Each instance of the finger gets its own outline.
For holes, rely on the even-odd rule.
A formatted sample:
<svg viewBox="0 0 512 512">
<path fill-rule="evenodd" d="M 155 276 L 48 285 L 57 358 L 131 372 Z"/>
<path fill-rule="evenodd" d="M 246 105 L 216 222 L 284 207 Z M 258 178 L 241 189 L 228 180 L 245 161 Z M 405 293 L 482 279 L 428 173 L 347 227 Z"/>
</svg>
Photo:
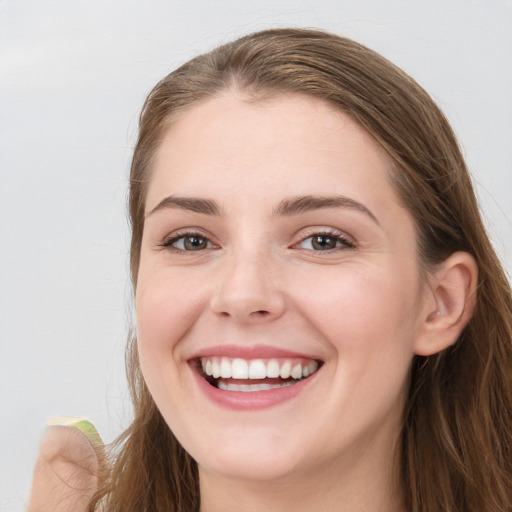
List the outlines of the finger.
<svg viewBox="0 0 512 512">
<path fill-rule="evenodd" d="M 84 433 L 84 429 L 76 426 L 77 421 L 68 420 L 68 425 L 55 425 L 48 427 L 40 443 L 40 452 L 34 471 L 33 483 L 27 512 L 86 512 L 88 504 L 97 488 L 102 446 L 101 440 L 94 428 L 89 422 L 96 435 L 89 434 L 90 438 Z M 60 418 L 61 423 L 67 423 Z"/>
</svg>

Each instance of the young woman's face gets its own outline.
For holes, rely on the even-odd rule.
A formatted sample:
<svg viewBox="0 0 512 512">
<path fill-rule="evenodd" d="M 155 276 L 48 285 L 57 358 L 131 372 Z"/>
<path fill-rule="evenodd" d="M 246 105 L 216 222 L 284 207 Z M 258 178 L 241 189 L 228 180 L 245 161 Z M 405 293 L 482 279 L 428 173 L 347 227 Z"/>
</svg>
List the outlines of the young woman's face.
<svg viewBox="0 0 512 512">
<path fill-rule="evenodd" d="M 421 333 L 423 289 L 418 270 L 414 223 L 410 214 L 401 205 L 390 182 L 391 162 L 383 150 L 353 120 L 320 101 L 297 95 L 280 96 L 264 102 L 248 102 L 228 93 L 191 108 L 170 128 L 157 153 L 149 185 L 136 300 L 138 345 L 143 374 L 153 398 L 176 437 L 198 462 L 201 474 L 260 480 L 297 477 L 306 473 L 358 468 L 367 472 L 392 458 L 398 436 L 414 346 Z"/>
</svg>

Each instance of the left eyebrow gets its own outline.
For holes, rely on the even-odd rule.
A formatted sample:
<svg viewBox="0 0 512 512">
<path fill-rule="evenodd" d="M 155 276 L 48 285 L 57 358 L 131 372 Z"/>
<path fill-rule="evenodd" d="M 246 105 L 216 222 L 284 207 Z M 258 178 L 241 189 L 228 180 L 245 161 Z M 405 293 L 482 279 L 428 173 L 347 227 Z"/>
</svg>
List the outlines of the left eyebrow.
<svg viewBox="0 0 512 512">
<path fill-rule="evenodd" d="M 318 209 L 335 208 L 353 209 L 363 213 L 370 217 L 375 223 L 380 224 L 376 217 L 367 207 L 355 200 L 344 196 L 312 196 L 308 195 L 282 200 L 273 212 L 273 216 L 290 216 Z"/>
</svg>

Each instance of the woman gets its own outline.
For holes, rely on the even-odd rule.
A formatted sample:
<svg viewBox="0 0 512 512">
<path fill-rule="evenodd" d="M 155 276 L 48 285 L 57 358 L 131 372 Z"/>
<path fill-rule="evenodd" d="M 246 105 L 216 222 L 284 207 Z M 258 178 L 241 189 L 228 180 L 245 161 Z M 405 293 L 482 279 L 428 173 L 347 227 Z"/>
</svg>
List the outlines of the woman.
<svg viewBox="0 0 512 512">
<path fill-rule="evenodd" d="M 85 507 L 100 474 L 100 486 L 88 510 L 129 511 L 261 510 L 512 511 L 512 305 L 510 288 L 482 225 L 470 180 L 451 128 L 431 99 L 414 81 L 379 55 L 352 41 L 318 31 L 284 29 L 255 33 L 196 58 L 161 80 L 145 102 L 131 170 L 130 213 L 132 224 L 131 265 L 137 309 L 137 328 L 128 348 L 128 372 L 136 416 L 108 467 L 101 471 L 90 447 L 74 458 L 87 460 L 88 479 L 74 478 L 84 489 L 80 506 Z M 55 441 L 58 454 L 66 450 Z"/>
</svg>

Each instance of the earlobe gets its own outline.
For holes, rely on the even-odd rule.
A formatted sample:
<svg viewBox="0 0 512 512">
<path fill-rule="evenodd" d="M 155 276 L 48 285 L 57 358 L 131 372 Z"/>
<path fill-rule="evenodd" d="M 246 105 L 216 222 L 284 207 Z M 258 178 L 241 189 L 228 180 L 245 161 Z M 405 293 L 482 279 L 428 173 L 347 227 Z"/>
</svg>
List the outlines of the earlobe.
<svg viewBox="0 0 512 512">
<path fill-rule="evenodd" d="M 460 334 L 471 318 L 476 304 L 476 292 L 478 273 L 476 262 L 470 254 L 465 252 L 456 252 L 446 259 L 431 276 L 423 313 L 421 332 L 415 343 L 415 351 L 417 355 L 428 356 L 439 352 L 456 342 Z"/>
</svg>

